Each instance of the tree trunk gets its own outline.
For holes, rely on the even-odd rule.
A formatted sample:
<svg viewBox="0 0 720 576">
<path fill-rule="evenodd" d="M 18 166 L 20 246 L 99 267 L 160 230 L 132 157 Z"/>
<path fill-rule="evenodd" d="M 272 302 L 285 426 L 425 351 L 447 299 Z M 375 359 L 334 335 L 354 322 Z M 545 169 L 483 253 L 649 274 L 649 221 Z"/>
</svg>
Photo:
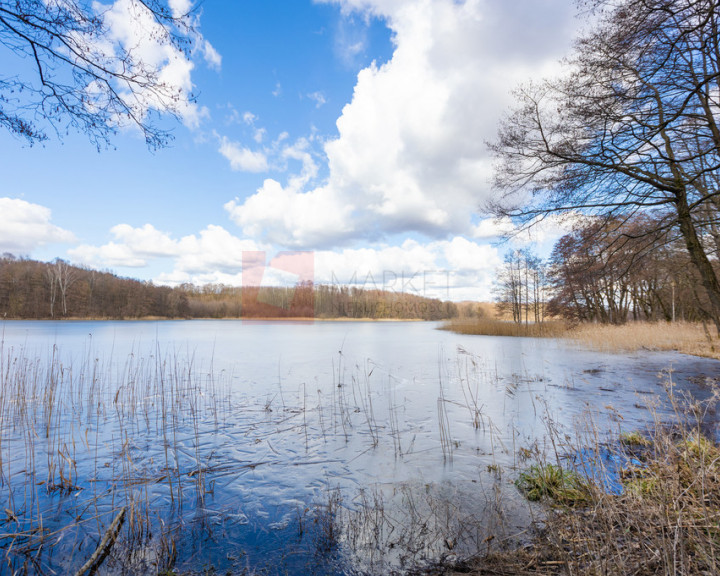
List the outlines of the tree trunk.
<svg viewBox="0 0 720 576">
<path fill-rule="evenodd" d="M 711 315 L 720 336 L 720 283 L 714 270 L 701 243 L 691 216 L 686 194 L 684 189 L 676 194 L 676 202 L 679 227 L 684 239 L 691 260 L 699 272 L 702 284 L 708 296 L 711 307 Z"/>
</svg>

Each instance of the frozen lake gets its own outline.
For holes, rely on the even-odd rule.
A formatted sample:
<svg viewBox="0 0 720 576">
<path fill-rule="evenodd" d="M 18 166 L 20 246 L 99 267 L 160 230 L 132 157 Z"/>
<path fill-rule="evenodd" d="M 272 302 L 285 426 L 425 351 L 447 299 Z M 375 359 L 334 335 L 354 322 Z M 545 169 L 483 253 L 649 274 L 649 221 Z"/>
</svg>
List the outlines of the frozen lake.
<svg viewBox="0 0 720 576">
<path fill-rule="evenodd" d="M 8 517 L 1 534 L 7 570 L 27 566 L 32 573 L 73 572 L 92 554 L 100 537 L 121 508 L 127 510 L 125 524 L 100 573 L 134 573 L 171 568 L 198 572 L 210 566 L 223 573 L 316 574 L 386 573 L 444 557 L 476 553 L 489 540 L 509 538 L 526 528 L 532 511 L 513 488 L 519 451 L 549 450 L 548 428 L 573 436 L 575 423 L 592 419 L 601 434 L 641 429 L 657 418 L 670 420 L 665 390 L 671 374 L 674 389 L 707 399 L 720 375 L 720 363 L 673 353 L 601 354 L 555 340 L 466 336 L 440 331 L 433 322 L 255 322 L 223 320 L 144 322 L 3 322 L 0 406 L 1 506 Z M 711 419 L 706 428 L 717 436 L 717 423 Z"/>
</svg>

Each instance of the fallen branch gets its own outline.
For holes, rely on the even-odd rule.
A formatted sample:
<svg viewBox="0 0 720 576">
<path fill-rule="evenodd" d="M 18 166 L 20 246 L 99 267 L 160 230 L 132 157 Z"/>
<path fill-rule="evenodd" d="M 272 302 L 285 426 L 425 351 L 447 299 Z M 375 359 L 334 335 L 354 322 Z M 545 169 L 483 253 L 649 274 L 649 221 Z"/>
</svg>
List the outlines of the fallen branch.
<svg viewBox="0 0 720 576">
<path fill-rule="evenodd" d="M 125 517 L 126 509 L 124 506 L 116 516 L 107 530 L 95 551 L 85 564 L 75 573 L 75 576 L 82 576 L 87 572 L 96 569 L 103 561 L 116 539 Z"/>
</svg>

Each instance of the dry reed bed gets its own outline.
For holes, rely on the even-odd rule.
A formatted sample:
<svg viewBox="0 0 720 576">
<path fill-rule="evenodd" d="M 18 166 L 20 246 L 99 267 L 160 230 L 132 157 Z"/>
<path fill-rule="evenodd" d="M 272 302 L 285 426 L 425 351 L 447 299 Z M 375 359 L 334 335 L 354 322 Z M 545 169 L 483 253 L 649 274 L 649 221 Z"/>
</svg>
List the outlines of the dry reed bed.
<svg viewBox="0 0 720 576">
<path fill-rule="evenodd" d="M 714 333 L 714 328 L 699 323 L 679 322 L 631 322 L 623 325 L 581 324 L 569 330 L 566 337 L 583 345 L 602 351 L 634 351 L 643 350 L 676 351 L 687 354 L 705 357 L 720 359 L 720 343 Z"/>
<path fill-rule="evenodd" d="M 538 337 L 563 338 L 571 342 L 603 352 L 631 352 L 644 350 L 659 351 L 677 351 L 685 354 L 720 359 L 720 342 L 712 326 L 681 321 L 673 322 L 629 322 L 623 325 L 591 324 L 580 324 L 571 326 L 560 320 L 552 320 L 537 324 L 520 324 L 497 318 L 481 317 L 474 319 L 465 319 L 453 320 L 443 325 L 442 329 L 462 334 L 519 337 Z"/>
<path fill-rule="evenodd" d="M 463 319 L 453 320 L 443 325 L 441 329 L 463 334 L 474 335 L 486 335 L 516 337 L 563 337 L 567 332 L 567 328 L 564 322 L 558 321 L 549 321 L 537 324 L 533 323 L 528 324 L 483 317 L 473 319 Z"/>
<path fill-rule="evenodd" d="M 122 366 L 104 365 L 89 355 L 78 365 L 65 364 L 56 347 L 47 365 L 0 346 L 0 496 L 5 516 L 0 529 L 0 544 L 4 550 L 1 569 L 10 573 L 72 573 L 92 552 L 121 512 L 124 525 L 120 544 L 123 570 L 164 570 L 173 557 L 165 552 L 172 547 L 173 527 L 165 527 L 164 522 L 190 500 L 194 509 L 203 503 L 207 491 L 205 467 L 212 465 L 200 456 L 201 431 L 197 425 L 202 414 L 213 414 L 217 425 L 223 413 L 219 408 L 223 397 L 216 381 L 193 374 L 192 361 L 144 359 L 131 355 Z"/>
</svg>

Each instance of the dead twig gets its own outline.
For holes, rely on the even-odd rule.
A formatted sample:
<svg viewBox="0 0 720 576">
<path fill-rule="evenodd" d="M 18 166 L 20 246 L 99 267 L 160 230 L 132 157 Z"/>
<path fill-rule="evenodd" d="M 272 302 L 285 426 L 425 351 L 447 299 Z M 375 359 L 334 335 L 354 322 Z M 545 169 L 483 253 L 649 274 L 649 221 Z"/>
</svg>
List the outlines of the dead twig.
<svg viewBox="0 0 720 576">
<path fill-rule="evenodd" d="M 100 543 L 93 554 L 88 560 L 75 574 L 75 576 L 82 576 L 87 572 L 97 568 L 102 563 L 113 544 L 114 544 L 125 517 L 127 507 L 123 507 L 118 513 L 104 535 Z"/>
</svg>

